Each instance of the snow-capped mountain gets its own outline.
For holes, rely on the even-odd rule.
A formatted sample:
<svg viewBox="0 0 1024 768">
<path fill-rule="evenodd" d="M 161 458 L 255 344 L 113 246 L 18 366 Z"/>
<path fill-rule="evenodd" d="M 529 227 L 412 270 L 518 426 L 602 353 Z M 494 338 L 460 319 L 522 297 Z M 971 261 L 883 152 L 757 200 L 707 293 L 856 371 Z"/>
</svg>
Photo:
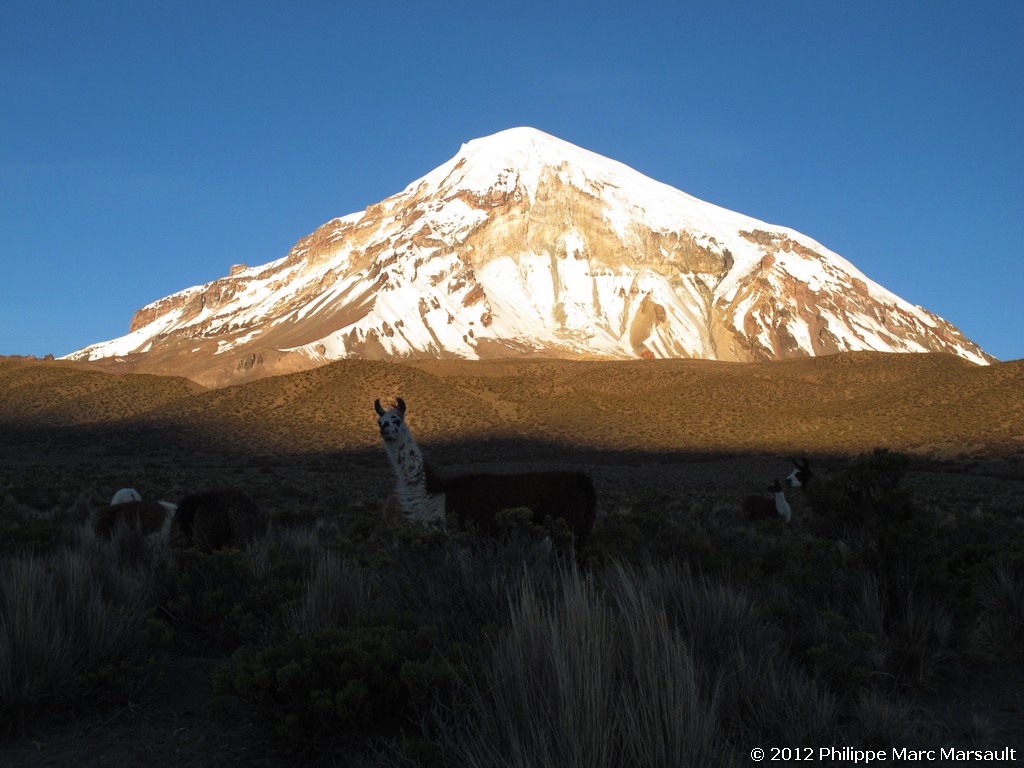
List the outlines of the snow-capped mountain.
<svg viewBox="0 0 1024 768">
<path fill-rule="evenodd" d="M 533 129 L 516 128 L 464 144 L 455 157 L 393 196 L 362 211 L 330 221 L 302 240 L 283 258 L 259 267 L 234 266 L 226 277 L 170 295 L 137 311 L 126 336 L 82 349 L 68 357 L 79 359 L 122 358 L 137 370 L 183 373 L 209 385 L 306 368 L 344 357 L 391 358 L 538 356 L 632 358 L 694 357 L 736 361 L 776 359 L 853 350 L 950 352 L 980 364 L 993 360 L 942 318 L 903 300 L 867 278 L 850 263 L 805 235 L 706 203 L 615 162 Z"/>
</svg>

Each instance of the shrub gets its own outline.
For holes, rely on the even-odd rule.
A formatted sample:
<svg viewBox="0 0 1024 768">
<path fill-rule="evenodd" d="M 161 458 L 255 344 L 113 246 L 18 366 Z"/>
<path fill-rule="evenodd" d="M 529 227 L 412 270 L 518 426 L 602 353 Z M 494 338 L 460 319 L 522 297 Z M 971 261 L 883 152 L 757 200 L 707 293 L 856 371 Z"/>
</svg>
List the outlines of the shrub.
<svg viewBox="0 0 1024 768">
<path fill-rule="evenodd" d="M 252 643 L 267 639 L 281 623 L 280 616 L 290 601 L 299 597 L 305 569 L 295 558 L 275 550 L 255 562 L 251 553 L 234 549 L 226 549 L 209 552 L 191 549 L 176 551 L 161 585 L 159 600 L 160 614 L 170 623 L 183 647 L 199 650 L 232 650 L 245 643 Z"/>
<path fill-rule="evenodd" d="M 628 512 L 598 516 L 588 546 L 589 562 L 596 565 L 618 561 L 637 564 L 649 561 L 689 560 L 702 563 L 706 570 L 714 570 L 716 551 L 707 533 L 692 514 L 684 515 L 671 497 L 664 495 L 650 495 L 640 499 Z"/>
<path fill-rule="evenodd" d="M 5 494 L 0 499 L 0 555 L 29 553 L 44 554 L 53 551 L 59 538 L 60 528 L 54 520 L 52 514 L 44 513 Z"/>
<path fill-rule="evenodd" d="M 878 637 L 851 624 L 846 616 L 831 610 L 821 611 L 816 629 L 818 643 L 807 649 L 806 656 L 816 677 L 835 689 L 842 691 L 858 690 L 869 684 L 873 675 L 879 672 L 885 655 L 878 647 Z"/>
<path fill-rule="evenodd" d="M 414 722 L 417 712 L 424 711 L 451 672 L 434 653 L 435 632 L 429 627 L 416 627 L 398 617 L 389 623 L 347 628 L 330 627 L 284 641 L 261 650 L 242 648 L 215 671 L 212 709 L 223 717 L 243 713 L 290 745 L 301 744 L 307 752 L 320 751 L 336 739 L 350 745 L 410 731 L 415 734 Z"/>
</svg>

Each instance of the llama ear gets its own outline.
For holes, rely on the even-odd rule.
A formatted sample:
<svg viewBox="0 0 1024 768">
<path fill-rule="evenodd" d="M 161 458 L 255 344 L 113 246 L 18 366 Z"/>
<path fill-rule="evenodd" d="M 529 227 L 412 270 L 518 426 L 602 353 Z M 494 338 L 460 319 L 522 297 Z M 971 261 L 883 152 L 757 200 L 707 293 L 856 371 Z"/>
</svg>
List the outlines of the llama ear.
<svg viewBox="0 0 1024 768">
<path fill-rule="evenodd" d="M 398 397 L 396 400 L 396 405 L 400 413 L 404 415 L 406 408 L 406 404 L 402 398 Z"/>
<path fill-rule="evenodd" d="M 382 407 L 379 399 L 376 399 L 374 405 L 375 410 L 379 415 L 383 416 L 385 412 Z"/>
</svg>

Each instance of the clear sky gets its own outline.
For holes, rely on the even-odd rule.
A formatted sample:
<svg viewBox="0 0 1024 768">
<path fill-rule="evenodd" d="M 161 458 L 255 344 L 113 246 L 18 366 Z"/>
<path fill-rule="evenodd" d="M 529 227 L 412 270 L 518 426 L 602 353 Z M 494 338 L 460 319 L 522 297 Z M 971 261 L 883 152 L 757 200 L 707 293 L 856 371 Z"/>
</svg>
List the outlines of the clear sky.
<svg viewBox="0 0 1024 768">
<path fill-rule="evenodd" d="M 804 233 L 848 259 L 877 283 L 947 319 L 1000 360 L 1024 358 L 1024 6 L 1019 0 L 756 0 L 532 2 L 369 2 L 105 0 L 0 0 L 0 354 L 61 354 L 127 333 L 133 312 L 148 302 L 225 275 L 233 263 L 261 264 L 280 257 L 319 225 L 392 195 L 454 155 L 463 142 L 515 126 L 531 126 L 626 164 L 703 200 Z"/>
</svg>

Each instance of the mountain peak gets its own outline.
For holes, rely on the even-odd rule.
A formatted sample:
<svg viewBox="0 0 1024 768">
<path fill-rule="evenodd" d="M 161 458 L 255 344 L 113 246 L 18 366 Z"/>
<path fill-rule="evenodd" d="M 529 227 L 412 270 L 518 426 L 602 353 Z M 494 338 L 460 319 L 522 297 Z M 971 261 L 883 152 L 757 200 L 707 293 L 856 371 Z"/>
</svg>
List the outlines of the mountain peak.
<svg viewBox="0 0 1024 768">
<path fill-rule="evenodd" d="M 692 357 L 744 361 L 819 355 L 848 350 L 947 351 L 978 363 L 992 360 L 949 323 L 877 286 L 850 263 L 805 235 L 703 202 L 624 165 L 533 128 L 519 127 L 467 142 L 453 158 L 397 194 L 363 212 L 334 219 L 298 242 L 286 258 L 180 292 L 138 310 L 129 335 L 72 354 L 86 360 L 123 354 L 138 370 L 187 369 L 200 383 L 215 384 L 322 364 L 340 358 L 551 356 L 558 357 Z"/>
<path fill-rule="evenodd" d="M 468 141 L 462 145 L 456 158 L 476 159 L 482 156 L 504 158 L 514 165 L 530 165 L 540 162 L 557 165 L 567 160 L 579 159 L 585 157 L 590 162 L 611 162 L 606 158 L 592 153 L 564 140 L 534 128 L 522 126 L 503 130 L 493 134 Z"/>
<path fill-rule="evenodd" d="M 451 186 L 483 192 L 507 182 L 522 183 L 526 192 L 531 195 L 537 177 L 544 167 L 558 168 L 566 165 L 585 166 L 613 162 L 529 126 L 509 129 L 464 143 L 454 157 L 422 179 L 410 185 L 409 189 L 414 189 L 424 182 L 431 186 Z"/>
<path fill-rule="evenodd" d="M 575 148 L 575 145 L 535 128 L 528 126 L 519 126 L 502 130 L 490 135 L 473 139 L 463 144 L 463 147 L 503 147 L 509 149 L 538 146 L 549 146 L 571 148 Z"/>
</svg>

